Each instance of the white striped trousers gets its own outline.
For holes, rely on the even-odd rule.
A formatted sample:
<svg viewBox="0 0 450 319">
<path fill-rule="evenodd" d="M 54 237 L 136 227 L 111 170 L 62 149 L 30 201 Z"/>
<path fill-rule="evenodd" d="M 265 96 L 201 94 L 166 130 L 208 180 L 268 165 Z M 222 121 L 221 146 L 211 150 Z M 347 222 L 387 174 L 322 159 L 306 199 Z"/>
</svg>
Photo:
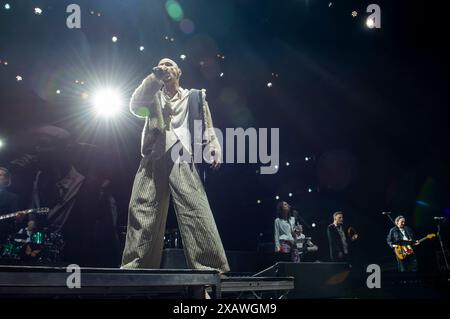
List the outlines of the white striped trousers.
<svg viewBox="0 0 450 319">
<path fill-rule="evenodd" d="M 129 208 L 128 223 L 125 247 L 122 259 L 122 268 L 140 268 L 155 269 L 160 268 L 169 201 L 172 196 L 177 219 L 182 239 L 188 267 L 192 269 L 215 269 L 223 273 L 229 271 L 229 267 L 223 246 L 201 181 L 196 169 L 190 164 L 185 162 L 173 163 L 169 150 L 160 158 L 152 158 L 147 156 L 142 159 L 134 181 Z"/>
</svg>

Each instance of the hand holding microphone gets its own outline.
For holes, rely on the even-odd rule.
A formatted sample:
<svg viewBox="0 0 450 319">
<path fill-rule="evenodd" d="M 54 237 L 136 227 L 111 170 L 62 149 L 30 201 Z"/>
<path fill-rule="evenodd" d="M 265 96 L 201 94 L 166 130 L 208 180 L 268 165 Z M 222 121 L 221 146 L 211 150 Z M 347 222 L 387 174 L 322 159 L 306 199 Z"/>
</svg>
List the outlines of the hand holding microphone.
<svg viewBox="0 0 450 319">
<path fill-rule="evenodd" d="M 162 65 L 164 66 L 157 66 L 153 68 L 153 72 L 155 75 L 157 79 L 162 80 L 167 76 L 169 75 L 167 66 Z"/>
</svg>

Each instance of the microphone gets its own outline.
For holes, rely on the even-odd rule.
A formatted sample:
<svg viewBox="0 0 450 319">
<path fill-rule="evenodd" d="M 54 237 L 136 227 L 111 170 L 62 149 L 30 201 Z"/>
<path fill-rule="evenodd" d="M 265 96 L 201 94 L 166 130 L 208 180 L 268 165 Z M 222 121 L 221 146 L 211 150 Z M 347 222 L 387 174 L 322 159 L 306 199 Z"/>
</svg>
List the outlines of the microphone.
<svg viewBox="0 0 450 319">
<path fill-rule="evenodd" d="M 436 216 L 432 218 L 435 220 L 444 220 L 447 218 L 443 217 L 438 217 Z"/>
<path fill-rule="evenodd" d="M 382 215 L 389 215 L 392 213 L 390 212 L 382 212 Z"/>
</svg>

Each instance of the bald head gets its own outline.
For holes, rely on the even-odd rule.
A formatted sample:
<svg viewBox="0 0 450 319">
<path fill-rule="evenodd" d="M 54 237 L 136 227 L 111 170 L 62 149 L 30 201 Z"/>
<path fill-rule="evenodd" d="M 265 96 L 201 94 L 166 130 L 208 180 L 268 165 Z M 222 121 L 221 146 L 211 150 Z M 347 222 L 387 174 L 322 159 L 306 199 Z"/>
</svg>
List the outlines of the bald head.
<svg viewBox="0 0 450 319">
<path fill-rule="evenodd" d="M 169 58 L 164 58 L 160 60 L 158 64 L 158 65 L 162 66 L 160 65 L 173 66 L 178 67 L 177 63 L 171 59 Z"/>
<path fill-rule="evenodd" d="M 178 82 L 182 72 L 176 62 L 168 58 L 163 58 L 158 64 L 158 68 L 164 71 L 165 75 L 161 78 L 165 83 L 176 81 L 174 82 Z"/>
</svg>

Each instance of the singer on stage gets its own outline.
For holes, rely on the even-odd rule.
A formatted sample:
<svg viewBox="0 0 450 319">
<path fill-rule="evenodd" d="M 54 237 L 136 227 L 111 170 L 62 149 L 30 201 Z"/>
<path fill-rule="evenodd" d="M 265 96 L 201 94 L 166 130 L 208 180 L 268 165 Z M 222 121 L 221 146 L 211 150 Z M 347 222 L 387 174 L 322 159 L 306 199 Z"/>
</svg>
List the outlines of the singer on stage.
<svg viewBox="0 0 450 319">
<path fill-rule="evenodd" d="M 133 94 L 130 103 L 130 109 L 133 114 L 145 120 L 141 147 L 142 159 L 135 178 L 130 201 L 126 241 L 122 259 L 122 268 L 160 268 L 164 234 L 170 195 L 172 198 L 184 246 L 188 267 L 192 269 L 211 269 L 218 270 L 222 273 L 229 271 L 229 267 L 222 243 L 203 186 L 195 165 L 184 160 L 187 153 L 192 160 L 196 148 L 193 143 L 204 144 L 215 158 L 211 161 L 213 169 L 219 169 L 222 149 L 213 130 L 213 125 L 205 91 L 193 89 L 189 90 L 181 88 L 179 82 L 182 71 L 174 61 L 166 58 L 160 61 L 151 74 L 147 76 Z M 194 121 L 201 121 L 205 130 L 205 142 L 197 140 L 198 134 L 194 134 Z M 182 158 L 173 158 L 172 153 L 184 154 Z M 171 152 L 174 148 L 181 152 Z"/>
</svg>

